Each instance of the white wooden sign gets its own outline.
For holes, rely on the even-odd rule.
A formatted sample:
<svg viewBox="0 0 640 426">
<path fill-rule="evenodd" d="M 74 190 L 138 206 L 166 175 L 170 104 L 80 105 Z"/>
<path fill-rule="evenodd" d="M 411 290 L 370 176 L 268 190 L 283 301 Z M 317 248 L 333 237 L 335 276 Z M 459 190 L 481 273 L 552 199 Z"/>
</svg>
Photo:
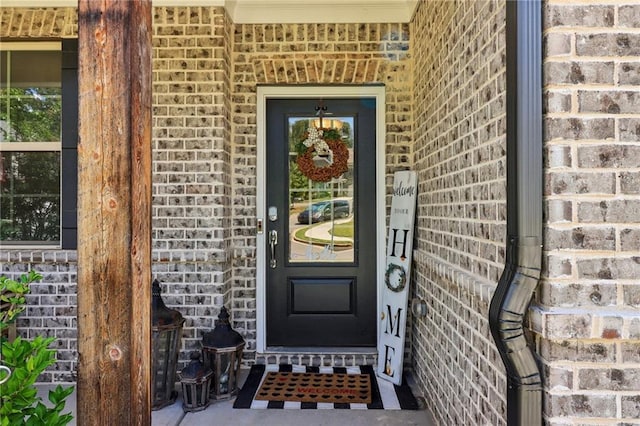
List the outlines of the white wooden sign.
<svg viewBox="0 0 640 426">
<path fill-rule="evenodd" d="M 412 171 L 399 171 L 394 174 L 394 179 L 386 257 L 386 264 L 382 295 L 382 310 L 380 317 L 378 347 L 378 359 L 377 376 L 398 385 L 402 382 L 403 363 L 408 297 L 408 289 L 410 281 L 412 247 L 414 228 L 417 187 L 416 173 Z"/>
</svg>

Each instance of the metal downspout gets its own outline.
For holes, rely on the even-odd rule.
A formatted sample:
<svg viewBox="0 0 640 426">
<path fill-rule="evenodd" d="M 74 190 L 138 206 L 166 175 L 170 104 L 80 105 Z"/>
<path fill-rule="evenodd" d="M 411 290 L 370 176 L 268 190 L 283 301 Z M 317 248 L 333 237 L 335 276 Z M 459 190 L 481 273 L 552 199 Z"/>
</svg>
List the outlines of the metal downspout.
<svg viewBox="0 0 640 426">
<path fill-rule="evenodd" d="M 507 91 L 506 96 L 507 126 L 507 241 L 505 267 L 491 302 L 489 316 L 490 329 L 506 369 L 507 379 L 507 425 L 512 426 L 542 425 L 542 386 L 540 372 L 532 351 L 533 343 L 528 342 L 524 327 L 524 317 L 539 282 L 542 258 L 542 197 L 543 177 L 542 154 L 542 45 L 541 0 L 521 1 L 507 0 L 506 9 Z"/>
</svg>

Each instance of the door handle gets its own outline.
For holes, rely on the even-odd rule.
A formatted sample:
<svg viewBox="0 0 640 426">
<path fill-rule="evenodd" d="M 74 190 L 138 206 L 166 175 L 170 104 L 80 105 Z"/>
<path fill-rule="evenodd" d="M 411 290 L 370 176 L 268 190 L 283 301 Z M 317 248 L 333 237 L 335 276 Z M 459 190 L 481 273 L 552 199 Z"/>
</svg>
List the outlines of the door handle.
<svg viewBox="0 0 640 426">
<path fill-rule="evenodd" d="M 271 255 L 270 262 L 270 267 L 272 268 L 276 268 L 277 264 L 277 263 L 275 255 L 275 247 L 278 243 L 278 234 L 276 230 L 271 230 L 269 233 L 270 255 Z"/>
</svg>

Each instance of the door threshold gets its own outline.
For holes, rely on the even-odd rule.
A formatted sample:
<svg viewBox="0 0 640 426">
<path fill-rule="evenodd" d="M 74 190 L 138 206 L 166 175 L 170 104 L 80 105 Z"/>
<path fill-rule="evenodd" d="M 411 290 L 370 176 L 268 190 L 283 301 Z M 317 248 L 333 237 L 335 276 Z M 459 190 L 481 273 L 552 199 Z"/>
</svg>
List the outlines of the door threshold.
<svg viewBox="0 0 640 426">
<path fill-rule="evenodd" d="M 282 354 L 315 354 L 319 355 L 328 354 L 352 354 L 375 355 L 377 354 L 377 347 L 296 347 L 274 346 L 270 347 L 267 347 L 263 354 L 273 353 Z"/>
</svg>

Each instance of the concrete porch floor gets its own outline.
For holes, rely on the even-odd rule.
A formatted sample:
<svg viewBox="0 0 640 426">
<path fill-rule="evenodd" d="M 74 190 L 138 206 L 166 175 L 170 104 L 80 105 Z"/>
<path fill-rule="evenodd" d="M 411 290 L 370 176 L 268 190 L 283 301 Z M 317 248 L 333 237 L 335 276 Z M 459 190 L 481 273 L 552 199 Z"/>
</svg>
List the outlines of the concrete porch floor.
<svg viewBox="0 0 640 426">
<path fill-rule="evenodd" d="M 205 410 L 199 412 L 183 413 L 181 395 L 175 403 L 162 409 L 152 412 L 152 426 L 208 426 L 219 425 L 252 426 L 331 426 L 335 425 L 354 426 L 373 426 L 377 425 L 392 426 L 406 425 L 419 426 L 432 426 L 436 424 L 428 410 L 411 411 L 407 410 L 273 410 L 233 409 L 233 399 L 213 403 Z M 78 424 L 76 417 L 76 392 L 67 401 L 66 408 L 63 413 L 71 411 L 74 416 L 74 421 L 69 425 L 74 426 Z M 48 390 L 54 387 L 50 385 L 41 385 L 38 390 L 41 397 L 46 403 Z M 242 369 L 239 379 L 239 383 L 243 384 L 248 374 L 249 369 Z M 113 425 L 126 426 L 114 420 Z"/>
</svg>

